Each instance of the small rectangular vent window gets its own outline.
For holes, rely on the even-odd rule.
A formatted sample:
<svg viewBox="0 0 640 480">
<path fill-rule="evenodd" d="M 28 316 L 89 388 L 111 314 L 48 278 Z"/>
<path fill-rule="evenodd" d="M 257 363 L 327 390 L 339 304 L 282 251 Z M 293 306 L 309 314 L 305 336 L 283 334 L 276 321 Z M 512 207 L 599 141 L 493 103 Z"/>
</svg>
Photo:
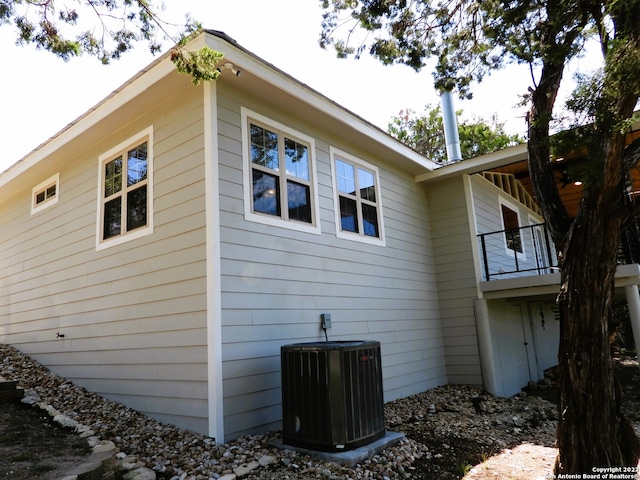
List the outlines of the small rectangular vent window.
<svg viewBox="0 0 640 480">
<path fill-rule="evenodd" d="M 33 188 L 32 193 L 31 214 L 35 213 L 55 204 L 58 200 L 59 188 L 59 173 L 58 173 Z"/>
</svg>

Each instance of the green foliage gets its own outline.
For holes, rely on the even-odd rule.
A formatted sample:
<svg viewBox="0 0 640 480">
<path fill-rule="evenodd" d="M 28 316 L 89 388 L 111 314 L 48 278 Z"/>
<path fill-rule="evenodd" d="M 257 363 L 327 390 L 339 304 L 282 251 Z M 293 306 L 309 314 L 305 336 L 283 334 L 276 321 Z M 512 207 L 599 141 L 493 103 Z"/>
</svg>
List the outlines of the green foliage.
<svg viewBox="0 0 640 480">
<path fill-rule="evenodd" d="M 412 1 L 365 0 L 358 2 L 339 0 L 323 0 L 324 11 L 320 44 L 324 48 L 333 47 L 340 56 L 354 55 L 358 57 L 365 51 L 387 64 L 401 63 L 420 71 L 430 58 L 436 61 L 433 74 L 436 88 L 440 90 L 457 90 L 462 97 L 472 97 L 470 86 L 473 81 L 480 81 L 489 73 L 510 63 L 525 63 L 535 67 L 544 60 L 562 63 L 580 53 L 586 40 L 597 32 L 596 21 L 588 16 L 589 2 L 557 1 L 504 1 L 500 0 Z"/>
<path fill-rule="evenodd" d="M 465 461 L 463 461 L 459 463 L 458 464 L 457 472 L 463 477 L 469 473 L 473 467 L 473 465 Z"/>
<path fill-rule="evenodd" d="M 580 51 L 581 43 L 572 43 L 568 49 L 562 47 L 563 25 L 577 22 L 576 2 L 557 2 L 557 7 L 547 12 L 539 6 L 545 2 L 522 2 L 494 0 L 423 1 L 413 2 L 406 1 L 368 0 L 357 2 L 338 0 L 323 0 L 324 11 L 320 44 L 324 48 L 334 46 L 339 56 L 353 55 L 357 57 L 366 51 L 386 64 L 397 63 L 405 64 L 417 70 L 423 68 L 430 57 L 436 60 L 434 75 L 436 89 L 448 90 L 457 89 L 461 96 L 471 97 L 470 83 L 483 79 L 486 74 L 511 62 L 535 64 L 540 58 L 541 52 L 561 58 L 575 55 Z M 546 43 L 550 35 L 554 36 L 554 48 L 547 48 Z M 547 29 L 539 27 L 552 19 L 555 26 Z"/>
<path fill-rule="evenodd" d="M 532 78 L 528 91 L 523 84 L 523 101 L 531 104 L 529 138 L 534 138 L 536 155 L 542 160 L 554 152 L 557 156 L 580 153 L 584 158 L 579 174 L 595 188 L 604 177 L 602 173 L 613 137 L 626 134 L 634 120 L 632 113 L 640 93 L 640 0 L 593 0 L 577 2 L 570 0 L 482 0 L 433 0 L 410 1 L 366 0 L 357 1 L 323 0 L 324 12 L 320 45 L 333 48 L 342 56 L 359 56 L 366 51 L 386 64 L 401 63 L 419 70 L 434 59 L 434 87 L 443 90 L 457 89 L 460 96 L 471 97 L 471 82 L 479 82 L 489 73 L 510 63 L 523 63 L 530 66 Z M 597 72 L 577 75 L 577 90 L 567 104 L 566 115 L 559 115 L 554 107 L 565 64 L 582 53 L 587 41 L 598 40 L 603 54 L 603 68 Z M 395 120 L 391 127 L 397 137 L 421 150 L 420 142 L 441 156 L 442 149 L 433 145 L 433 133 L 424 131 L 429 122 L 429 116 L 422 119 Z M 543 202 L 550 201 L 548 191 L 537 195 Z M 553 188 L 553 177 L 549 175 L 547 188 Z M 419 138 L 412 137 L 411 131 L 423 132 Z M 555 126 L 557 134 L 550 139 L 550 129 Z M 464 124 L 461 128 L 461 144 L 466 133 Z M 562 211 L 557 204 L 548 210 Z M 483 134 L 477 127 L 474 134 Z"/>
<path fill-rule="evenodd" d="M 606 78 L 607 74 L 604 69 L 599 69 L 590 74 L 575 74 L 576 87 L 566 102 L 564 113 L 556 115 L 554 123 L 556 132 L 550 139 L 551 151 L 554 157 L 580 158 L 582 161 L 572 163 L 568 170 L 569 177 L 583 181 L 584 188 L 599 188 L 603 178 L 602 172 L 607 158 L 607 139 L 614 135 L 629 133 L 632 124 L 640 119 L 640 111 L 626 118 L 619 118 L 617 112 L 620 93 L 615 83 Z M 640 82 L 636 79 L 625 83 L 630 90 L 637 87 Z M 625 165 L 624 175 L 634 165 Z"/>
<path fill-rule="evenodd" d="M 108 64 L 132 49 L 137 42 L 146 42 L 151 53 L 156 54 L 161 50 L 161 40 L 169 40 L 177 44 L 170 54 L 179 72 L 191 75 L 194 84 L 217 79 L 220 73 L 216 67 L 223 55 L 206 47 L 193 51 L 187 50 L 186 43 L 201 31 L 201 26 L 187 14 L 184 25 L 174 25 L 164 22 L 159 16 L 151 0 L 85 0 L 81 1 L 49 0 L 41 2 L 30 0 L 0 0 L 0 25 L 13 25 L 17 31 L 16 43 L 20 45 L 33 44 L 38 48 L 49 51 L 66 61 L 83 53 L 96 57 L 104 64 Z M 93 18 L 95 25 L 89 25 L 85 17 Z M 174 34 L 169 34 L 168 29 L 175 30 Z"/>
<path fill-rule="evenodd" d="M 179 45 L 171 51 L 171 59 L 180 73 L 184 73 L 191 76 L 193 85 L 198 85 L 203 81 L 212 81 L 217 79 L 221 73 L 216 66 L 222 59 L 224 55 L 206 46 L 196 51 L 187 50 L 183 45 Z"/>
<path fill-rule="evenodd" d="M 164 23 L 158 17 L 151 2 L 146 0 L 85 0 L 81 2 L 58 0 L 49 0 L 42 2 L 36 2 L 29 0 L 0 0 L 0 24 L 13 24 L 17 31 L 17 43 L 21 45 L 34 44 L 39 48 L 49 51 L 66 61 L 84 52 L 98 58 L 101 62 L 106 64 L 130 50 L 137 41 L 147 41 L 150 51 L 155 52 L 159 50 L 158 33 L 159 28 L 167 36 Z M 193 28 L 193 22 L 188 22 L 183 28 L 187 35 Z"/>
<path fill-rule="evenodd" d="M 433 161 L 443 163 L 447 160 L 443 121 L 440 106 L 434 107 L 427 105 L 424 114 L 418 115 L 412 110 L 401 111 L 399 115 L 393 118 L 388 126 L 388 130 L 391 135 Z M 488 120 L 477 118 L 472 121 L 460 121 L 458 127 L 462 158 L 467 159 L 493 152 L 525 141 L 517 135 L 509 135 L 504 130 L 504 124 L 498 122 L 494 115 Z M 461 115 L 463 111 L 457 111 L 457 117 Z"/>
</svg>

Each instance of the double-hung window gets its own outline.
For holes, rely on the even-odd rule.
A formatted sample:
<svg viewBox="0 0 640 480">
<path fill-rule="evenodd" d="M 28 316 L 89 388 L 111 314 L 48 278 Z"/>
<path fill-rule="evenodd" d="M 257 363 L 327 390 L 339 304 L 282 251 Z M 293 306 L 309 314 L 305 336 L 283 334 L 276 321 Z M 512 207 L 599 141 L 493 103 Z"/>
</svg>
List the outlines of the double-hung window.
<svg viewBox="0 0 640 480">
<path fill-rule="evenodd" d="M 378 171 L 376 167 L 337 149 L 331 148 L 337 231 L 338 237 L 378 244 L 384 243 L 384 233 Z"/>
<path fill-rule="evenodd" d="M 243 124 L 245 147 L 245 216 L 252 221 L 315 233 L 319 233 L 318 220 L 317 194 L 315 184 L 314 143 L 312 139 L 285 126 L 243 109 Z"/>
<path fill-rule="evenodd" d="M 120 243 L 152 233 L 152 184 L 151 180 L 152 166 L 152 127 L 151 127 L 99 157 L 99 183 L 98 187 L 99 205 L 99 216 L 97 224 L 97 247 L 102 248 Z"/>
</svg>

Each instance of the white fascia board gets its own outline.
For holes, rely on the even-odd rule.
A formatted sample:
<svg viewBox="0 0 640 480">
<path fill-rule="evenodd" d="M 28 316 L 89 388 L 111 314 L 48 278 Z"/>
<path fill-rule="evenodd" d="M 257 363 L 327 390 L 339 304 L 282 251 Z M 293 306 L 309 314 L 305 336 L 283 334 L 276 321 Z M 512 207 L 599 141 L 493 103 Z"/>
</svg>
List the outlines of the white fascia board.
<svg viewBox="0 0 640 480">
<path fill-rule="evenodd" d="M 457 162 L 449 165 L 443 166 L 435 170 L 415 177 L 416 182 L 426 182 L 443 179 L 449 177 L 476 173 L 528 159 L 527 144 L 524 143 L 478 157 Z"/>
<path fill-rule="evenodd" d="M 284 90 L 295 97 L 342 123 L 350 126 L 355 130 L 428 171 L 438 168 L 437 164 L 427 159 L 368 122 L 248 51 L 234 42 L 212 34 L 203 33 L 190 42 L 189 47 L 195 49 L 199 48 L 206 44 L 215 50 L 223 52 L 227 58 L 273 86 Z M 67 143 L 81 134 L 175 70 L 175 66 L 170 59 L 170 53 L 167 52 L 126 82 L 103 100 L 6 170 L 0 173 L 0 187 L 4 186 L 37 164 Z"/>
<path fill-rule="evenodd" d="M 6 170 L 0 174 L 0 187 L 5 185 L 31 168 L 60 148 L 89 129 L 146 90 L 151 86 L 175 70 L 175 66 L 170 59 L 170 52 L 167 52 L 143 69 L 101 101 L 95 106 L 73 121 L 53 136 Z M 205 44 L 201 35 L 190 45 L 196 48 Z"/>
<path fill-rule="evenodd" d="M 321 112 L 352 128 L 363 135 L 404 157 L 428 171 L 438 169 L 438 164 L 429 160 L 392 137 L 382 130 L 320 93 L 252 53 L 235 44 L 213 34 L 208 34 L 207 43 L 212 49 L 225 53 L 225 57 L 241 70 L 246 70 L 267 83 L 288 93 Z"/>
</svg>

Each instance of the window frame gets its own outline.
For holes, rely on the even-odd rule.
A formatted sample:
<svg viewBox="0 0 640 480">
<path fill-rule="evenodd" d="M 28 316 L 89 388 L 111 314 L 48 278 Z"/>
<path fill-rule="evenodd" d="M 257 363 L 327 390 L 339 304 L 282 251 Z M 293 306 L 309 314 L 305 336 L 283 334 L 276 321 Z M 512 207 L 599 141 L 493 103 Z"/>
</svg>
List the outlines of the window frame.
<svg viewBox="0 0 640 480">
<path fill-rule="evenodd" d="M 333 191 L 336 234 L 337 238 L 361 242 L 379 246 L 386 246 L 386 240 L 383 209 L 382 202 L 382 191 L 380 181 L 379 171 L 376 166 L 344 151 L 330 145 L 331 170 Z M 375 193 L 376 201 L 372 202 L 360 197 L 360 189 L 356 187 L 356 207 L 359 213 L 358 217 L 359 231 L 355 232 L 342 229 L 341 213 L 340 206 L 340 193 L 338 189 L 337 171 L 336 160 L 340 160 L 346 163 L 353 165 L 356 170 L 360 168 L 367 171 L 373 175 L 375 180 Z M 369 236 L 364 233 L 362 214 L 362 204 L 375 204 L 377 213 L 378 227 L 379 237 Z"/>
<path fill-rule="evenodd" d="M 31 203 L 31 213 L 32 215 L 54 205 L 59 202 L 60 184 L 60 174 L 59 172 L 32 188 Z M 53 185 L 55 188 L 55 194 L 49 197 L 46 197 L 46 193 Z M 37 201 L 38 194 L 45 192 L 45 199 L 39 203 Z"/>
<path fill-rule="evenodd" d="M 153 126 L 150 126 L 98 156 L 97 210 L 96 233 L 96 250 L 100 250 L 118 245 L 149 235 L 153 233 L 153 203 Z M 135 184 L 136 188 L 123 188 L 120 192 L 125 201 L 121 207 L 122 218 L 126 218 L 127 214 L 126 205 L 126 193 L 139 189 L 146 181 L 147 197 L 146 225 L 126 232 L 126 220 L 122 222 L 122 226 L 120 234 L 104 239 L 104 219 L 106 202 L 104 197 L 105 179 L 105 165 L 121 156 L 125 160 L 129 151 L 147 142 L 147 172 L 146 179 Z M 122 170 L 126 172 L 126 160 Z M 127 176 L 123 175 L 123 182 Z"/>
<path fill-rule="evenodd" d="M 245 220 L 271 226 L 279 227 L 312 234 L 321 234 L 317 176 L 315 139 L 279 122 L 275 121 L 241 106 L 241 123 L 243 162 L 244 212 Z M 284 152 L 279 154 L 279 171 L 272 170 L 267 167 L 256 165 L 256 170 L 277 176 L 280 189 L 280 215 L 274 215 L 267 213 L 255 212 L 253 206 L 253 175 L 254 167 L 251 157 L 251 136 L 250 123 L 278 133 L 279 146 L 284 143 L 284 137 L 308 146 L 309 180 L 305 181 L 294 176 L 287 175 L 285 166 Z M 304 185 L 309 187 L 311 222 L 309 223 L 288 218 L 287 200 L 286 193 L 287 180 Z"/>
<path fill-rule="evenodd" d="M 513 258 L 514 252 L 515 252 L 519 260 L 526 260 L 526 254 L 525 243 L 522 230 L 525 225 L 523 225 L 520 209 L 516 204 L 511 202 L 500 196 L 498 197 L 499 203 L 499 214 L 500 220 L 504 234 L 503 236 L 505 249 L 505 253 Z M 520 237 L 520 243 L 521 251 L 509 247 L 507 239 L 505 220 L 502 210 L 503 206 L 514 212 L 517 217 L 518 229 Z"/>
</svg>

